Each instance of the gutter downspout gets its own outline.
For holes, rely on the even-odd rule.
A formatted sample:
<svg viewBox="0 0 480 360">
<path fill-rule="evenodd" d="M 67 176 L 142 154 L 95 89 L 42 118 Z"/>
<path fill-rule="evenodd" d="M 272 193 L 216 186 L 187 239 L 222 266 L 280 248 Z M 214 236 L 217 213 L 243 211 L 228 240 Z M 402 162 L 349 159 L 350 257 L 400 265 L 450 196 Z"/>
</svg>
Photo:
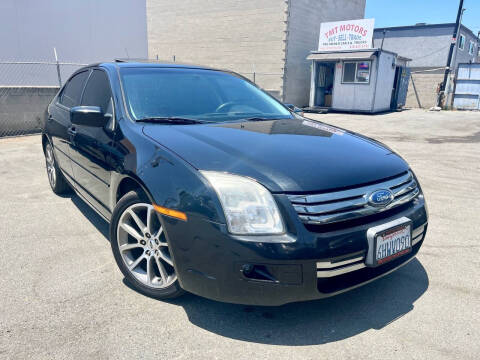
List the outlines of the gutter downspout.
<svg viewBox="0 0 480 360">
<path fill-rule="evenodd" d="M 287 74 L 288 68 L 287 70 L 288 58 L 288 45 L 290 33 L 289 31 L 290 23 L 291 0 L 285 0 L 286 9 L 285 12 L 285 28 L 284 33 L 285 35 L 283 43 L 284 43 L 284 63 L 283 72 L 282 85 L 281 92 L 282 90 L 281 99 L 282 103 L 286 102 L 287 82 Z"/>
</svg>

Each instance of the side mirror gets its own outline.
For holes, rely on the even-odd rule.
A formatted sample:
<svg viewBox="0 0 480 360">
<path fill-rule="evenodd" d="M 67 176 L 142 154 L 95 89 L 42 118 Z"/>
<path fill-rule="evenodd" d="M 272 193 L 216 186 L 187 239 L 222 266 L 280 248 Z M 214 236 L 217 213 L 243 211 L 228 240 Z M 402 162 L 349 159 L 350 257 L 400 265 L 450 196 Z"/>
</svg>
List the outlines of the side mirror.
<svg viewBox="0 0 480 360">
<path fill-rule="evenodd" d="M 304 114 L 303 110 L 299 108 L 292 104 L 284 104 L 289 110 L 293 112 L 302 116 L 304 115 Z"/>
<path fill-rule="evenodd" d="M 70 119 L 72 124 L 79 125 L 94 127 L 101 127 L 105 126 L 109 118 L 102 112 L 100 107 L 96 106 L 77 106 L 70 109 Z"/>
</svg>

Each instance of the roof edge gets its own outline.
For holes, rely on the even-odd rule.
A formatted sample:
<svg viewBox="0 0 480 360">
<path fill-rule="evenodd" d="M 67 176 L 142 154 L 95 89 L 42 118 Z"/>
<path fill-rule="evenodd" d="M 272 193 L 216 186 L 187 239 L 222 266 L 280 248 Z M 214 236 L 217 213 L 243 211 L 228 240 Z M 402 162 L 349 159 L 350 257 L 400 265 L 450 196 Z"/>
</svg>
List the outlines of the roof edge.
<svg viewBox="0 0 480 360">
<path fill-rule="evenodd" d="M 396 26 L 388 27 L 384 27 L 376 28 L 375 27 L 374 32 L 380 32 L 385 30 L 387 31 L 404 30 L 419 29 L 432 28 L 453 27 L 455 26 L 455 23 L 440 23 L 438 24 L 432 24 L 410 25 Z M 469 28 L 463 24 L 461 26 L 462 30 L 463 30 L 469 33 L 474 37 L 478 36 Z"/>
</svg>

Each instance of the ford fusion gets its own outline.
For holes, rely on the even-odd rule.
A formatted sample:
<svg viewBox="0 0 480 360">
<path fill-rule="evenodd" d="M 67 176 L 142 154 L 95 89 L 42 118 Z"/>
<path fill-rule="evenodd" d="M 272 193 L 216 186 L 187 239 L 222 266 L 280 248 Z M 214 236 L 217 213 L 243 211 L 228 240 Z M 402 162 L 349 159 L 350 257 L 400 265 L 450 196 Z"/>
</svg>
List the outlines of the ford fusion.
<svg viewBox="0 0 480 360">
<path fill-rule="evenodd" d="M 196 66 L 119 62 L 90 65 L 74 73 L 51 102 L 46 112 L 42 140 L 48 178 L 53 192 L 60 194 L 73 190 L 110 224 L 110 243 L 116 263 L 132 287 L 145 295 L 160 299 L 178 297 L 186 291 L 215 300 L 242 304 L 271 305 L 322 298 L 352 289 L 394 271 L 414 258 L 425 238 L 428 217 L 423 193 L 414 173 L 401 157 L 383 144 L 358 134 L 301 116 L 238 74 Z"/>
</svg>

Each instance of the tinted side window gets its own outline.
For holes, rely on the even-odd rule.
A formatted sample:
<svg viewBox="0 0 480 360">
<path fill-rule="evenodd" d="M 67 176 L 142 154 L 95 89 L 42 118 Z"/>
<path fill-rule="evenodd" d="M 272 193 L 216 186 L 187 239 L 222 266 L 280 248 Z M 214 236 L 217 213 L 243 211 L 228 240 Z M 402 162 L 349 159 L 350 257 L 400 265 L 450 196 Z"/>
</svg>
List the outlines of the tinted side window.
<svg viewBox="0 0 480 360">
<path fill-rule="evenodd" d="M 104 114 L 106 113 L 109 106 L 110 100 L 112 96 L 109 83 L 108 78 L 105 72 L 101 70 L 94 70 L 87 83 L 82 100 L 82 105 L 93 106 L 99 106 Z"/>
<path fill-rule="evenodd" d="M 65 106 L 70 108 L 74 106 L 78 106 L 80 102 L 81 95 L 85 81 L 88 75 L 88 71 L 84 71 L 76 75 L 72 78 L 69 81 L 65 86 L 61 96 L 59 102 Z"/>
</svg>

